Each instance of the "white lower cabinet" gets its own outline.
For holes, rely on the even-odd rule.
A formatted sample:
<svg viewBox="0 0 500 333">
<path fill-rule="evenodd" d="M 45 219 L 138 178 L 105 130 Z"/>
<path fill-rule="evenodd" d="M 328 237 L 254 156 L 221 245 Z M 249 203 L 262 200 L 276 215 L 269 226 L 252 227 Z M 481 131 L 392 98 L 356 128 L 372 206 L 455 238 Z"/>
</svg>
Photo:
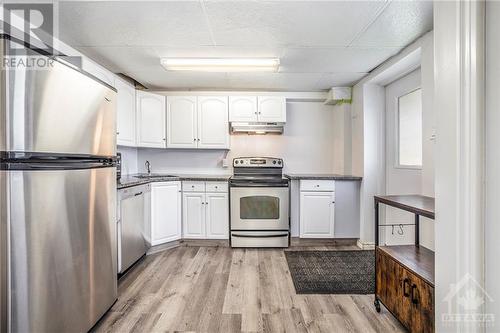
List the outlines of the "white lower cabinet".
<svg viewBox="0 0 500 333">
<path fill-rule="evenodd" d="M 301 190 L 300 195 L 300 218 L 299 222 L 300 236 L 302 238 L 334 238 L 334 220 L 335 198 L 335 191 L 307 190 Z M 320 183 L 315 188 L 333 188 L 333 184 L 331 187 Z M 309 186 L 303 186 L 307 184 L 301 184 L 301 189 L 309 189 Z"/>
<path fill-rule="evenodd" d="M 228 193 L 206 193 L 206 202 L 205 206 L 206 214 L 206 237 L 209 239 L 228 239 L 229 234 L 228 197 Z"/>
<path fill-rule="evenodd" d="M 184 192 L 183 195 L 183 237 L 192 239 L 201 238 L 205 238 L 205 193 L 196 193 L 190 192 L 188 193 Z"/>
<path fill-rule="evenodd" d="M 151 241 L 152 245 L 156 245 L 180 239 L 182 237 L 181 228 L 182 209 L 181 202 L 181 182 L 159 182 L 157 183 L 152 183 L 151 190 Z"/>
<path fill-rule="evenodd" d="M 192 239 L 229 239 L 229 208 L 227 188 L 227 183 L 223 182 L 218 183 L 210 182 L 193 182 L 183 182 L 183 238 Z M 217 191 L 227 191 L 225 192 L 205 192 L 205 188 L 217 188 Z"/>
</svg>

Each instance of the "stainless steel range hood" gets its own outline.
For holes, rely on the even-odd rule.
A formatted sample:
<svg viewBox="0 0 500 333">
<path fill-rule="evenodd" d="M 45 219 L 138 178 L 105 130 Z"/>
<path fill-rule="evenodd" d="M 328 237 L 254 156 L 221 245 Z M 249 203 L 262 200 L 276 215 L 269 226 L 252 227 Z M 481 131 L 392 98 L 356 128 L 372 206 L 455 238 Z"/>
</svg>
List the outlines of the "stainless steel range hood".
<svg viewBox="0 0 500 333">
<path fill-rule="evenodd" d="M 283 132 L 285 123 L 269 122 L 270 123 L 260 122 L 235 122 L 231 123 L 231 133 L 237 133 L 260 134 L 265 134 L 269 133 L 278 134 L 282 134 Z"/>
</svg>

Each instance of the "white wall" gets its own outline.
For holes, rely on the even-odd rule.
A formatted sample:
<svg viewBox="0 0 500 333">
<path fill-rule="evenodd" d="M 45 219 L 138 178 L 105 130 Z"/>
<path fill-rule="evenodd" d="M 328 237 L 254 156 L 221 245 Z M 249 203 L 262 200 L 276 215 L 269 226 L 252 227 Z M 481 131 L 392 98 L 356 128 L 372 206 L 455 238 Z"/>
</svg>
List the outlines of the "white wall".
<svg viewBox="0 0 500 333">
<path fill-rule="evenodd" d="M 231 150 L 228 152 L 216 150 L 138 149 L 138 172 L 145 172 L 144 163 L 147 159 L 152 163 L 152 172 L 187 173 L 232 173 L 231 167 L 226 169 L 222 167 L 222 160 L 227 156 L 231 165 L 232 158 L 242 156 L 265 156 L 280 157 L 284 159 L 285 165 L 284 171 L 291 173 L 329 173 L 334 172 L 343 173 L 345 148 L 344 139 L 344 114 L 348 113 L 349 105 L 339 106 L 328 106 L 318 102 L 293 102 L 287 104 L 287 121 L 283 135 L 251 135 L 243 134 L 231 135 Z"/>
<path fill-rule="evenodd" d="M 485 268 L 486 290 L 497 304 L 500 299 L 500 286 L 498 282 L 500 275 L 500 266 L 498 256 L 500 252 L 500 206 L 499 202 L 500 196 L 500 150 L 499 146 L 500 140 L 500 96 L 499 92 L 500 86 L 500 40 L 499 36 L 500 26 L 500 2 L 488 1 L 486 5 L 486 183 L 485 240 Z M 496 319 L 495 325 L 486 330 L 492 332 L 500 330 L 500 306 L 488 302 L 485 312 L 494 314 Z"/>
</svg>

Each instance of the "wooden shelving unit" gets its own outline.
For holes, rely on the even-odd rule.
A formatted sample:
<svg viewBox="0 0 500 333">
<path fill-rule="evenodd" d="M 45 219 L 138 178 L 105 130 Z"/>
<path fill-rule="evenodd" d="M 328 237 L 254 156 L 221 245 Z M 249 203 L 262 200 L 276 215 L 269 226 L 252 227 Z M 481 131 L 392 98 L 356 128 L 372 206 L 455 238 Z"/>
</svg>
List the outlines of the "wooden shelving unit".
<svg viewBox="0 0 500 333">
<path fill-rule="evenodd" d="M 375 264 L 376 276 L 375 284 L 376 288 L 374 305 L 380 313 L 380 302 L 408 329 L 413 332 L 434 332 L 434 252 L 430 250 L 420 246 L 419 228 L 420 216 L 425 216 L 434 220 L 434 198 L 418 195 L 396 195 L 392 196 L 374 196 L 375 210 L 375 232 L 376 260 Z M 415 245 L 379 246 L 379 232 L 381 227 L 394 226 L 394 224 L 379 224 L 379 204 L 392 206 L 415 214 Z"/>
</svg>

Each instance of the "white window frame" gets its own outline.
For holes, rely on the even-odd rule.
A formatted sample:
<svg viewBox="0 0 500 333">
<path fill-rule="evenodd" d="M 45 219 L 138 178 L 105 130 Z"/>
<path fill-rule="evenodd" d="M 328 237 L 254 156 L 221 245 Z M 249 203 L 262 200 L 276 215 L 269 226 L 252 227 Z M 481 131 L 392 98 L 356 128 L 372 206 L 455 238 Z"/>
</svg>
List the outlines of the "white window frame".
<svg viewBox="0 0 500 333">
<path fill-rule="evenodd" d="M 420 85 L 417 87 L 409 90 L 399 95 L 395 99 L 395 105 L 396 103 L 395 111 L 396 109 L 395 116 L 395 131 L 396 135 L 395 136 L 396 140 L 395 147 L 395 168 L 399 169 L 422 170 L 423 166 L 423 160 L 422 161 L 422 165 L 402 165 L 398 162 L 400 162 L 400 158 L 399 154 L 400 150 L 400 118 L 399 99 L 402 97 L 421 89 Z M 423 141 L 422 144 L 422 156 L 423 154 Z M 423 116 L 423 109 L 422 111 L 422 118 Z M 423 134 L 423 128 L 422 130 L 422 136 Z M 423 155 L 422 158 L 423 159 Z"/>
</svg>

